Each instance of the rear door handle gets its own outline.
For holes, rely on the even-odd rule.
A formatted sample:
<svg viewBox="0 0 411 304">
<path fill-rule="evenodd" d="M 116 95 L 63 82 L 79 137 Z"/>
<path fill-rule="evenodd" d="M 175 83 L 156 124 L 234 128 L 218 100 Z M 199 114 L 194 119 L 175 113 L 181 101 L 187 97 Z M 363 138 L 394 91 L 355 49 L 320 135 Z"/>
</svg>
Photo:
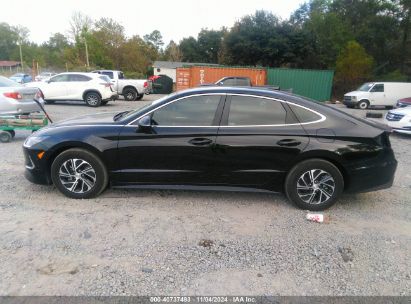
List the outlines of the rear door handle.
<svg viewBox="0 0 411 304">
<path fill-rule="evenodd" d="M 294 139 L 284 139 L 279 141 L 276 143 L 280 146 L 285 146 L 292 147 L 297 146 L 301 144 L 301 142 Z"/>
<path fill-rule="evenodd" d="M 206 146 L 210 145 L 213 141 L 211 139 L 207 138 L 194 138 L 190 140 L 189 139 L 189 143 L 196 146 Z"/>
</svg>

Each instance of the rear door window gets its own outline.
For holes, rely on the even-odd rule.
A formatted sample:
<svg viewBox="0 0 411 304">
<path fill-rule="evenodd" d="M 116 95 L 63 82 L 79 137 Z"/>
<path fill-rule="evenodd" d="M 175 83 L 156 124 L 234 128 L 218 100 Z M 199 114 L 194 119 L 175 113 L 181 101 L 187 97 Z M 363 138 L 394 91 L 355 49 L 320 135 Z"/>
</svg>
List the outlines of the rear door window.
<svg viewBox="0 0 411 304">
<path fill-rule="evenodd" d="M 296 105 L 290 104 L 289 105 L 289 106 L 297 118 L 300 123 L 308 123 L 318 121 L 322 119 L 322 117 L 316 113 L 312 111 L 302 107 Z"/>
<path fill-rule="evenodd" d="M 241 96 L 231 96 L 230 108 L 228 118 L 228 126 L 237 126 L 260 125 L 282 125 L 286 123 L 286 112 L 281 102 L 275 100 L 257 97 Z"/>
<path fill-rule="evenodd" d="M 91 78 L 87 76 L 78 74 L 72 74 L 70 75 L 69 76 L 69 81 L 74 82 L 85 82 L 91 80 Z"/>
</svg>

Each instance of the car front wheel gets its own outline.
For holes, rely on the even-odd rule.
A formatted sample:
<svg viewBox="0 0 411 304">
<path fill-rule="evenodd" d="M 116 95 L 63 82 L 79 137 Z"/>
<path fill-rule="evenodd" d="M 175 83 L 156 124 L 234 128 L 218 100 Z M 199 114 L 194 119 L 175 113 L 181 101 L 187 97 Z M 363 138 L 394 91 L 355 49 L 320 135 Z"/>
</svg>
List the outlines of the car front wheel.
<svg viewBox="0 0 411 304">
<path fill-rule="evenodd" d="M 357 105 L 359 109 L 365 110 L 366 109 L 369 107 L 369 102 L 366 100 L 361 100 Z"/>
<path fill-rule="evenodd" d="M 106 187 L 108 183 L 108 175 L 105 167 L 101 160 L 94 154 L 86 150 L 77 148 L 67 150 L 58 155 L 51 165 L 51 176 L 53 183 L 59 191 L 63 193 L 65 196 L 76 199 L 88 199 L 98 196 Z"/>
<path fill-rule="evenodd" d="M 286 179 L 285 186 L 285 191 L 288 198 L 300 208 L 305 210 L 318 211 L 326 209 L 334 204 L 343 191 L 344 187 L 344 180 L 342 175 L 338 168 L 330 162 L 320 159 L 310 159 L 302 162 L 296 165 L 289 173 Z"/>
</svg>

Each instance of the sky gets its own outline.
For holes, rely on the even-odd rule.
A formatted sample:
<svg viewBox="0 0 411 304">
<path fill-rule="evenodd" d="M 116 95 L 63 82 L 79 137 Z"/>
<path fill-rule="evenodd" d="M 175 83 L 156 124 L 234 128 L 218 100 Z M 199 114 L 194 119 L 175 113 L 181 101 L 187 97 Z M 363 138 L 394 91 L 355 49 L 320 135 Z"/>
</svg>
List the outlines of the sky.
<svg viewBox="0 0 411 304">
<path fill-rule="evenodd" d="M 79 11 L 89 16 L 94 20 L 104 17 L 110 17 L 124 26 L 127 37 L 137 34 L 143 36 L 156 29 L 160 31 L 166 44 L 171 40 L 178 42 L 185 37 L 192 36 L 196 37 L 201 28 L 218 29 L 224 26 L 230 27 L 244 15 L 252 14 L 257 10 L 264 9 L 272 12 L 283 19 L 287 19 L 293 11 L 306 1 L 302 0 L 208 0 L 201 1 L 191 0 L 157 0 L 153 1 L 123 0 L 20 0 L 7 1 L 7 9 L 0 9 L 0 22 L 6 22 L 12 25 L 22 25 L 28 28 L 30 32 L 29 39 L 37 43 L 46 42 L 53 33 L 59 32 L 64 34 L 68 33 L 70 19 L 74 11 Z"/>
</svg>

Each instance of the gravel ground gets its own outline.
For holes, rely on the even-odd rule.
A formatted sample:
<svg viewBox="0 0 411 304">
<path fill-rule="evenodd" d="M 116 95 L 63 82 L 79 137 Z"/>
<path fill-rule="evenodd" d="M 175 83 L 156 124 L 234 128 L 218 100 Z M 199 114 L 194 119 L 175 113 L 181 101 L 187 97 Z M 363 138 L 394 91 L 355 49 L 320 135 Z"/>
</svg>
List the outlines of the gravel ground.
<svg viewBox="0 0 411 304">
<path fill-rule="evenodd" d="M 393 134 L 391 139 L 399 164 L 394 185 L 391 189 L 366 194 L 344 195 L 337 204 L 325 213 L 331 218 L 328 223 L 321 224 L 309 222 L 305 219 L 306 212 L 295 208 L 281 194 L 122 190 L 107 190 L 101 197 L 91 200 L 72 200 L 64 197 L 53 187 L 34 185 L 25 180 L 21 146 L 28 132 L 19 132 L 12 143 L 0 145 L 0 295 L 271 295 L 411 295 L 411 207 L 411 160 L 410 156 L 411 138 Z M 107 111 L 124 111 L 159 97 L 151 95 L 140 102 L 119 101 L 96 109 L 77 104 L 58 104 L 46 106 L 51 116 L 58 120 L 88 113 Z M 349 110 L 357 115 L 365 116 L 365 111 Z"/>
</svg>

